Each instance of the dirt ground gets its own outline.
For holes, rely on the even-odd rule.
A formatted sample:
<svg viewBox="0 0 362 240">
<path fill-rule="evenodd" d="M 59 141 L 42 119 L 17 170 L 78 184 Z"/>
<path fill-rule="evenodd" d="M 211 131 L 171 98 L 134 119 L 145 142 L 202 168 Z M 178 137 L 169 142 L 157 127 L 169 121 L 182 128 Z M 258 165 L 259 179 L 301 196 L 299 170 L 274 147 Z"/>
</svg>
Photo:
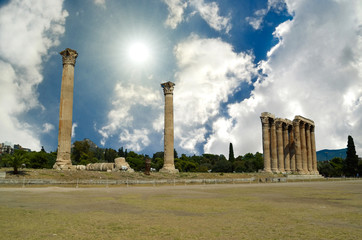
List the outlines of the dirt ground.
<svg viewBox="0 0 362 240">
<path fill-rule="evenodd" d="M 0 239 L 359 239 L 362 234 L 362 180 L 327 182 L 307 182 L 264 184 L 234 184 L 140 187 L 65 188 L 53 187 L 29 188 L 0 188 Z"/>
</svg>

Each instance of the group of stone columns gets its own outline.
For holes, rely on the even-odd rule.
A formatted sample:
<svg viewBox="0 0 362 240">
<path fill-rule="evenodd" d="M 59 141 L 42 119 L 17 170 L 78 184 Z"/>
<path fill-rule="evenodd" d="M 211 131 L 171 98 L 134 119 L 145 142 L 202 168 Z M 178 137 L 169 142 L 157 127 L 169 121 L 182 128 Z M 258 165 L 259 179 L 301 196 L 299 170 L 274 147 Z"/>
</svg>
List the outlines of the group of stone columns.
<svg viewBox="0 0 362 240">
<path fill-rule="evenodd" d="M 72 122 L 73 99 L 74 77 L 74 68 L 78 54 L 75 50 L 74 50 L 68 48 L 61 52 L 60 52 L 63 62 L 63 66 L 61 90 L 60 104 L 59 121 L 58 146 L 57 159 L 53 167 L 55 169 L 69 169 L 72 167 L 71 156 L 71 144 Z M 164 163 L 163 168 L 159 171 L 163 172 L 176 173 L 178 172 L 174 165 L 174 132 L 173 109 L 173 91 L 175 84 L 171 82 L 167 82 L 160 85 L 163 89 L 165 97 L 164 140 Z"/>
<path fill-rule="evenodd" d="M 277 118 L 272 114 L 265 112 L 261 114 L 263 144 L 264 166 L 264 172 L 283 173 L 314 174 L 319 174 L 317 168 L 316 148 L 315 141 L 315 126 L 312 120 L 300 116 L 296 116 L 293 121 L 287 119 Z"/>
</svg>

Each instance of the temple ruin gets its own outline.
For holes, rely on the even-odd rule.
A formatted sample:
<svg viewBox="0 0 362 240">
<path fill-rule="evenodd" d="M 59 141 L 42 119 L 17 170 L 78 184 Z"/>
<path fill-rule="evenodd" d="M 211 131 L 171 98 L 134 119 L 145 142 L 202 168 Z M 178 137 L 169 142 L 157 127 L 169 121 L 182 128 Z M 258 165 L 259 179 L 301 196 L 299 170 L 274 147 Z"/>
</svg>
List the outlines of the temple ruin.
<svg viewBox="0 0 362 240">
<path fill-rule="evenodd" d="M 318 175 L 315 138 L 315 125 L 313 121 L 298 115 L 294 119 L 293 121 L 281 118 L 277 118 L 272 114 L 264 111 L 260 116 L 262 124 L 263 153 L 264 159 L 264 172 L 283 173 L 290 173 Z"/>
</svg>

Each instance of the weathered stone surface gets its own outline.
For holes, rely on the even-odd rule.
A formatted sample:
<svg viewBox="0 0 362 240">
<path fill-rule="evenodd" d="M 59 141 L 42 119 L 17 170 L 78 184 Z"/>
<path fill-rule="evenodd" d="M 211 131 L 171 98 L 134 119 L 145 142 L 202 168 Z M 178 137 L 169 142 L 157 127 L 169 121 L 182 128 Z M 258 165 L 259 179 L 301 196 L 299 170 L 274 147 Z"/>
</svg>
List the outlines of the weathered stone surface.
<svg viewBox="0 0 362 240">
<path fill-rule="evenodd" d="M 82 170 L 80 171 L 86 170 L 86 166 L 84 165 L 76 165 L 76 170 Z"/>
<path fill-rule="evenodd" d="M 63 63 L 63 68 L 61 88 L 59 119 L 58 147 L 57 160 L 53 167 L 58 170 L 67 169 L 72 165 L 70 157 L 71 151 L 71 143 L 72 121 L 73 99 L 74 77 L 74 69 L 75 63 L 78 53 L 74 50 L 68 48 L 63 51 L 59 53 L 62 55 Z"/>
<path fill-rule="evenodd" d="M 115 163 L 115 168 L 118 172 L 118 170 L 130 172 L 134 172 L 134 171 L 126 161 L 124 157 L 119 157 L 114 159 Z"/>
<path fill-rule="evenodd" d="M 282 118 L 277 118 L 272 114 L 265 112 L 263 112 L 260 117 L 262 124 L 263 147 L 264 165 L 264 172 L 287 173 L 312 174 L 318 175 L 316 156 L 314 125 L 314 121 L 311 120 L 298 115 L 292 121 Z"/>
<path fill-rule="evenodd" d="M 171 82 L 161 83 L 161 87 L 163 88 L 165 99 L 164 122 L 164 164 L 160 172 L 178 173 L 178 169 L 175 169 L 174 162 L 174 130 L 173 107 L 173 92 L 175 84 Z"/>
<path fill-rule="evenodd" d="M 111 171 L 115 169 L 115 164 L 113 163 L 95 163 L 93 164 L 87 164 L 86 169 L 86 170 L 95 171 L 104 171 L 111 170 Z"/>
</svg>

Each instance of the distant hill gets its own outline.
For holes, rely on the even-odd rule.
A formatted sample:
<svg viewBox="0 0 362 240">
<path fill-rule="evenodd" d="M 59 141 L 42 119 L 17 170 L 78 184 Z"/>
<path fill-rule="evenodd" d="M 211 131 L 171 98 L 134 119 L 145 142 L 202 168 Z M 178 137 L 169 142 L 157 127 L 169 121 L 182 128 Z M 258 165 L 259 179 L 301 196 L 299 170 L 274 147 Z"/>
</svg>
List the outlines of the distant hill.
<svg viewBox="0 0 362 240">
<path fill-rule="evenodd" d="M 335 157 L 339 157 L 345 159 L 346 157 L 346 152 L 347 148 L 343 148 L 345 149 L 340 149 L 332 150 L 326 149 L 315 152 L 317 153 L 317 161 L 324 161 L 333 159 Z"/>
</svg>

